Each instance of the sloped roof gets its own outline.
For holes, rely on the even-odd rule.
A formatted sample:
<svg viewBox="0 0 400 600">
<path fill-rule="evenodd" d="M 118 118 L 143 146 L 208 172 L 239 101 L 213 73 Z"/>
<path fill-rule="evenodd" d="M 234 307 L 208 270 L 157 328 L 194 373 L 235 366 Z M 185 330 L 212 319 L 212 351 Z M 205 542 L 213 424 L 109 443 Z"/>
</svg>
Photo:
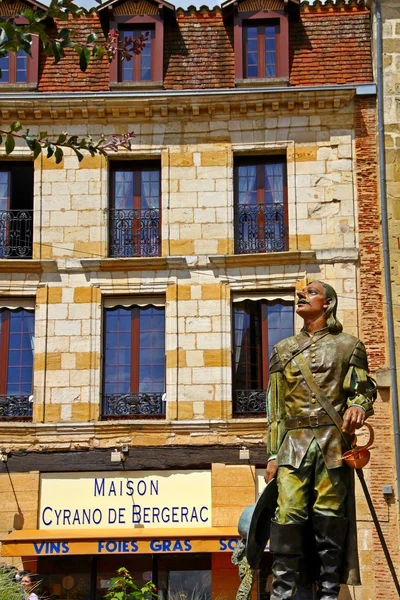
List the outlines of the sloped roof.
<svg viewBox="0 0 400 600">
<path fill-rule="evenodd" d="M 300 4 L 300 0 L 275 0 L 275 3 L 279 6 L 280 4 L 280 10 L 285 9 L 289 4 L 290 3 L 294 5 L 298 5 Z M 224 0 L 226 1 L 221 3 L 221 8 L 224 9 L 236 3 L 239 3 L 244 0 Z M 274 9 L 277 10 L 278 8 Z"/>
<path fill-rule="evenodd" d="M 49 8 L 47 6 L 36 0 L 2 0 L 0 3 L 0 16 L 13 16 L 27 9 L 40 9 L 45 11 Z"/>
<path fill-rule="evenodd" d="M 165 0 L 147 0 L 151 3 L 154 4 L 158 7 L 163 7 L 168 9 L 172 11 L 175 11 L 175 6 Z M 100 12 L 106 8 L 119 4 L 123 3 L 125 0 L 108 0 L 102 4 L 96 9 Z"/>
</svg>

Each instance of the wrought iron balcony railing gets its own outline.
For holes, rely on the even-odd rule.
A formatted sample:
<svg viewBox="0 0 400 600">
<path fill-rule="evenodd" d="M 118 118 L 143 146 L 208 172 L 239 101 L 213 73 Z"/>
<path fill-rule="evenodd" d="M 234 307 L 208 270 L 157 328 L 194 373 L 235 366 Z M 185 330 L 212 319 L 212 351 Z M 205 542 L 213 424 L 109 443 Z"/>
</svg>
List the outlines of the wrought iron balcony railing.
<svg viewBox="0 0 400 600">
<path fill-rule="evenodd" d="M 266 416 L 266 390 L 235 390 L 233 397 L 233 415 L 236 417 Z"/>
<path fill-rule="evenodd" d="M 134 209 L 130 210 L 114 209 L 110 209 L 110 257 L 145 257 L 160 256 L 161 244 L 160 213 L 160 209 L 150 208 L 145 209 Z"/>
<path fill-rule="evenodd" d="M 33 210 L 0 210 L 0 258 L 13 258 L 17 259 L 32 258 L 33 219 Z"/>
<path fill-rule="evenodd" d="M 123 419 L 154 418 L 165 418 L 165 404 L 162 392 L 153 393 L 121 394 L 103 394 L 103 419 Z"/>
<path fill-rule="evenodd" d="M 32 420 L 32 396 L 28 394 L 24 395 L 16 395 L 10 394 L 8 395 L 0 395 L 0 421 L 9 420 Z"/>
<path fill-rule="evenodd" d="M 281 252 L 287 249 L 287 227 L 285 223 L 285 205 L 276 203 L 272 205 L 258 204 L 260 205 L 242 205 L 236 206 L 235 213 L 235 245 L 237 254 L 257 253 L 268 252 Z"/>
</svg>

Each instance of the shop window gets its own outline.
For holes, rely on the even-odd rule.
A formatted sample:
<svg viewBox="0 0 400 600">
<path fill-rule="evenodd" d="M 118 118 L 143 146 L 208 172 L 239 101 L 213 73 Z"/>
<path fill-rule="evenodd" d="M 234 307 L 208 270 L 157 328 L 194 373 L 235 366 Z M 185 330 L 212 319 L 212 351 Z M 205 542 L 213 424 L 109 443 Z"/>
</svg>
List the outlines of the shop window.
<svg viewBox="0 0 400 600">
<path fill-rule="evenodd" d="M 34 312 L 33 301 L 10 299 L 7 306 L 0 307 L 0 420 L 32 420 L 33 363 L 34 327 Z"/>
<path fill-rule="evenodd" d="M 239 295 L 233 305 L 233 387 L 233 412 L 236 417 L 255 416 L 266 416 L 266 392 L 268 384 L 269 364 L 269 358 L 274 345 L 283 339 L 292 335 L 294 330 L 294 306 L 293 301 L 280 299 L 243 299 Z"/>
<path fill-rule="evenodd" d="M 142 257 L 159 256 L 161 248 L 161 172 L 159 163 L 155 161 L 144 162 L 138 161 L 111 163 L 110 176 L 110 215 L 109 250 L 110 257 Z"/>
<path fill-rule="evenodd" d="M 17 259 L 32 257 L 33 215 L 33 162 L 2 162 L 0 166 L 0 258 Z"/>
<path fill-rule="evenodd" d="M 282 11 L 260 11 L 258 12 L 238 12 L 235 18 L 234 38 L 235 52 L 235 76 L 237 84 L 242 80 L 260 80 L 260 82 L 278 78 L 289 78 L 289 41 L 288 16 Z"/>
<path fill-rule="evenodd" d="M 120 51 L 113 60 L 110 66 L 110 83 L 116 83 L 138 85 L 148 85 L 161 84 L 163 80 L 163 24 L 161 18 L 156 15 L 135 15 L 137 16 L 116 17 L 110 24 L 111 29 L 117 29 L 121 41 L 138 38 L 143 35 L 145 44 L 143 50 L 139 53 L 134 55 L 128 59 L 123 56 Z"/>
<path fill-rule="evenodd" d="M 286 167 L 285 157 L 279 156 L 255 157 L 235 160 L 235 179 L 234 183 L 235 193 L 235 252 L 239 254 L 270 252 L 281 252 L 288 249 L 288 225 L 287 202 Z"/>
<path fill-rule="evenodd" d="M 150 298 L 143 298 L 135 305 L 133 299 L 107 300 L 104 309 L 104 373 L 103 418 L 163 418 L 165 414 L 164 400 L 165 384 L 165 310 L 162 299 Z"/>
</svg>

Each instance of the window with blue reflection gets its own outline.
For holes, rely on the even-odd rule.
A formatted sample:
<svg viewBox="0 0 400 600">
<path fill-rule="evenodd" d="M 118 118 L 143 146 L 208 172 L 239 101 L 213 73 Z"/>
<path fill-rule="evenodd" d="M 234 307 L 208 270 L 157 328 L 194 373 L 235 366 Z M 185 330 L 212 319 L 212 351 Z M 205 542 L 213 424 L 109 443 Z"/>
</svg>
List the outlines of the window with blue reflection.
<svg viewBox="0 0 400 600">
<path fill-rule="evenodd" d="M 138 54 L 134 54 L 129 59 L 123 58 L 120 69 L 120 77 L 121 81 L 152 81 L 152 48 L 154 36 L 154 29 L 150 28 L 143 29 L 141 28 L 134 28 L 132 29 L 124 29 L 121 33 L 122 39 L 128 43 L 128 51 L 130 41 L 137 39 L 143 36 L 145 41 L 143 49 Z"/>
<path fill-rule="evenodd" d="M 283 339 L 293 335 L 294 329 L 294 303 L 282 300 L 244 300 L 233 304 L 234 356 L 234 385 L 236 390 L 266 390 L 268 382 L 269 359 L 274 345 Z"/>
<path fill-rule="evenodd" d="M 2 360 L 0 379 L 0 394 L 22 395 L 32 394 L 33 372 L 34 330 L 34 314 L 33 310 L 21 309 L 16 310 L 4 309 L 0 309 L 0 349 Z"/>
<path fill-rule="evenodd" d="M 104 394 L 163 393 L 165 389 L 165 307 L 149 305 L 144 307 L 134 306 L 127 307 L 119 306 L 104 309 L 104 324 L 105 328 L 104 341 Z"/>
<path fill-rule="evenodd" d="M 250 23 L 243 28 L 244 38 L 244 76 L 247 78 L 266 78 L 277 77 L 277 67 L 278 63 L 277 50 L 277 35 L 279 32 L 279 23 L 270 21 L 267 25 L 261 22 Z"/>
</svg>

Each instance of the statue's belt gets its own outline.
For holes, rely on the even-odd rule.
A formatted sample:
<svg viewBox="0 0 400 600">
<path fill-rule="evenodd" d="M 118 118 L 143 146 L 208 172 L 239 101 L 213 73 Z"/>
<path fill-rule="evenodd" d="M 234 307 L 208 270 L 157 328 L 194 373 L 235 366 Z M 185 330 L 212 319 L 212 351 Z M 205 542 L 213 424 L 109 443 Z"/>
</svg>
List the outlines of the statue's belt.
<svg viewBox="0 0 400 600">
<path fill-rule="evenodd" d="M 326 414 L 312 414 L 308 416 L 293 417 L 285 419 L 285 426 L 286 430 L 291 430 L 301 428 L 312 428 L 329 425 L 333 426 L 334 424 L 331 418 Z"/>
</svg>

